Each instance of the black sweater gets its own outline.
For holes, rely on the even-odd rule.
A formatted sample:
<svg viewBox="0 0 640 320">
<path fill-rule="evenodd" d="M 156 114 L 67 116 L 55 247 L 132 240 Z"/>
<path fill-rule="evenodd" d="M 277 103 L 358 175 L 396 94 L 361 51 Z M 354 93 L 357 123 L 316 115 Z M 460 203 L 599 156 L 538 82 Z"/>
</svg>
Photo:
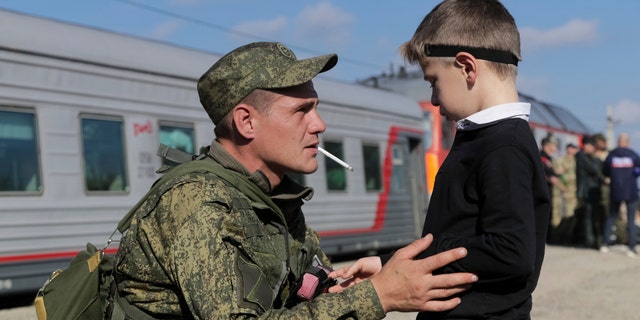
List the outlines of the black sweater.
<svg viewBox="0 0 640 320">
<path fill-rule="evenodd" d="M 464 271 L 478 274 L 479 280 L 469 290 L 461 294 L 462 303 L 452 310 L 440 313 L 420 313 L 416 319 L 529 319 L 531 308 L 531 295 L 537 283 L 544 255 L 546 235 L 550 212 L 550 202 L 548 189 L 538 147 L 527 122 L 521 119 L 507 119 L 474 130 L 457 132 L 452 148 L 437 174 L 434 191 L 431 198 L 422 234 L 434 234 L 434 242 L 420 257 L 425 257 L 457 247 L 467 247 L 468 256 L 438 271 L 448 273 Z"/>
</svg>

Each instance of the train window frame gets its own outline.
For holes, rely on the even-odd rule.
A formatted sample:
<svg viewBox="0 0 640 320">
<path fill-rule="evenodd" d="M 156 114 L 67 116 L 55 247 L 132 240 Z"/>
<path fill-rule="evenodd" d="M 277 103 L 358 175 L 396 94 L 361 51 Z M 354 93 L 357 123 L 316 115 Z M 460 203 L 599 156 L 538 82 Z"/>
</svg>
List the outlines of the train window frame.
<svg viewBox="0 0 640 320">
<path fill-rule="evenodd" d="M 407 170 L 406 166 L 409 162 L 404 160 L 406 155 L 405 145 L 397 143 L 391 146 L 392 167 L 392 173 L 390 178 L 389 193 L 392 194 L 399 194 L 404 193 L 408 190 L 405 189 L 407 176 Z"/>
<path fill-rule="evenodd" d="M 35 109 L 30 107 L 24 107 L 0 105 L 0 113 L 10 113 L 28 115 L 32 116 L 29 130 L 30 128 L 33 143 L 30 147 L 35 154 L 25 156 L 23 160 L 28 159 L 35 159 L 35 163 L 30 168 L 38 171 L 32 174 L 25 186 L 24 190 L 0 190 L 0 196 L 41 196 L 44 191 L 44 176 L 42 168 L 42 164 L 40 148 L 39 128 L 38 115 Z M 2 143 L 2 139 L 4 135 L 0 129 L 0 144 Z M 1 145 L 0 146 L 0 153 L 4 152 Z M 35 186 L 29 187 L 35 182 Z M 24 163 L 24 161 L 19 161 L 20 163 Z M 7 117 L 0 117 L 5 119 Z"/>
<path fill-rule="evenodd" d="M 341 193 L 348 191 L 348 186 L 346 170 L 343 166 L 330 159 L 325 159 L 324 172 L 327 191 Z M 331 139 L 323 141 L 323 148 L 335 156 L 341 159 L 344 159 L 344 142 L 339 140 L 332 140 Z M 335 182 L 337 178 L 342 180 L 342 185 L 336 186 Z M 331 144 L 335 144 L 336 146 L 331 146 Z"/>
<path fill-rule="evenodd" d="M 158 120 L 158 139 L 159 143 L 164 144 L 168 146 L 194 155 L 199 153 L 199 152 L 196 140 L 196 133 L 195 124 L 191 123 L 183 122 L 172 121 L 162 120 Z M 191 131 L 191 135 L 187 134 L 191 140 L 191 150 L 184 150 L 184 148 L 180 148 L 172 144 L 165 143 L 163 140 L 163 127 L 171 127 L 175 129 L 188 129 Z"/>
<path fill-rule="evenodd" d="M 364 177 L 364 186 L 366 192 L 378 192 L 382 190 L 382 165 L 380 152 L 381 148 L 377 143 L 369 143 L 363 142 L 361 146 L 363 159 Z M 369 153 L 375 154 L 375 161 L 373 168 L 371 163 L 367 161 Z M 373 178 L 374 187 L 370 187 L 370 182 Z M 373 148 L 376 150 L 371 150 L 367 152 L 366 148 Z"/>
<path fill-rule="evenodd" d="M 113 115 L 107 115 L 82 113 L 79 115 L 80 145 L 82 165 L 83 186 L 84 192 L 88 195 L 125 195 L 130 192 L 131 184 L 131 179 L 128 166 L 127 145 L 126 126 L 123 116 Z M 112 122 L 119 123 L 120 143 L 121 153 L 120 170 L 121 178 L 119 182 L 122 186 L 117 189 L 110 189 L 118 180 L 109 184 L 109 189 L 100 189 L 102 190 L 89 189 L 87 169 L 87 151 L 85 147 L 87 144 L 84 129 L 85 120 L 95 121 Z M 109 157 L 104 157 L 112 160 L 108 163 L 114 163 L 113 158 L 113 154 L 109 154 Z M 99 159 L 104 156 L 98 156 Z"/>
</svg>

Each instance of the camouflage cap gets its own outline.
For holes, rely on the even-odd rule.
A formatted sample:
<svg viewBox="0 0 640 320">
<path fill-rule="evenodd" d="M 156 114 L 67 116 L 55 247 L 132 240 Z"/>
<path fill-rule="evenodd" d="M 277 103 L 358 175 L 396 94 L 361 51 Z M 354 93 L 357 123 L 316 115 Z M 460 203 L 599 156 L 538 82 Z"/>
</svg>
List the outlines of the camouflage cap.
<svg viewBox="0 0 640 320">
<path fill-rule="evenodd" d="M 298 60 L 293 52 L 281 43 L 271 42 L 255 42 L 240 47 L 230 52 L 221 58 L 208 70 L 199 79 L 197 87 L 201 103 L 215 125 L 245 97 L 255 89 L 273 89 L 284 88 L 302 84 L 314 78 L 317 74 L 331 69 L 336 65 L 338 58 L 336 54 L 330 54 L 302 60 Z"/>
</svg>

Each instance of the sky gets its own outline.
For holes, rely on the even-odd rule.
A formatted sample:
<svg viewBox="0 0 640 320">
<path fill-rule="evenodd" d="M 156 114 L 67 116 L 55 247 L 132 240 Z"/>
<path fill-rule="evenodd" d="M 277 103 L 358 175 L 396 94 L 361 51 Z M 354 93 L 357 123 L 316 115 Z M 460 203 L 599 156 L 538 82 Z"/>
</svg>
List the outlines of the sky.
<svg viewBox="0 0 640 320">
<path fill-rule="evenodd" d="M 379 0 L 375 1 L 251 0 L 0 0 L 0 8 L 164 42 L 221 55 L 245 43 L 256 41 L 280 41 L 292 48 L 299 58 L 328 53 L 338 53 L 340 61 L 336 67 L 322 76 L 342 81 L 353 82 L 384 73 L 396 72 L 400 66 L 418 70 L 413 66 L 407 65 L 398 54 L 398 47 L 410 38 L 421 20 L 440 1 L 424 0 Z M 513 15 L 520 30 L 523 60 L 519 65 L 518 90 L 535 98 L 570 110 L 595 132 L 607 132 L 607 107 L 612 109 L 615 136 L 625 131 L 631 135 L 633 149 L 640 153 L 640 78 L 634 72 L 640 72 L 640 20 L 640 0 L 502 0 L 503 4 Z"/>
</svg>

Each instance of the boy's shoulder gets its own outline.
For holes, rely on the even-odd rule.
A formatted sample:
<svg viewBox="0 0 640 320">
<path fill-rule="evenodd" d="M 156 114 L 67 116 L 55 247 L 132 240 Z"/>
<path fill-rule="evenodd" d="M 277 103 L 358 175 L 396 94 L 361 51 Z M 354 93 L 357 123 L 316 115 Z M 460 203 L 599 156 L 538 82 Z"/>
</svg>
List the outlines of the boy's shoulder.
<svg viewBox="0 0 640 320">
<path fill-rule="evenodd" d="M 469 143 L 480 149 L 487 150 L 491 150 L 502 147 L 515 147 L 526 150 L 530 153 L 537 154 L 539 153 L 538 147 L 532 132 L 527 121 L 519 118 L 511 118 L 498 121 L 473 132 L 469 139 Z"/>
</svg>

